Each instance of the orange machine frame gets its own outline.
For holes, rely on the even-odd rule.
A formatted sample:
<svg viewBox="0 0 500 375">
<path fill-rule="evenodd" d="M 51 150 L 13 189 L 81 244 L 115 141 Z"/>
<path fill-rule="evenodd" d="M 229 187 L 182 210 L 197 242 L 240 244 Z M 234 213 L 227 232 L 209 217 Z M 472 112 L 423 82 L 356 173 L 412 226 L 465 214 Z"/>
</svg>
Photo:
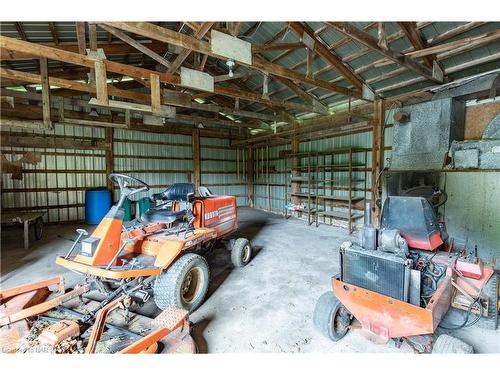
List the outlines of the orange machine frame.
<svg viewBox="0 0 500 375">
<path fill-rule="evenodd" d="M 428 305 L 424 308 L 375 292 L 343 282 L 337 277 L 332 277 L 332 283 L 334 294 L 350 313 L 354 315 L 361 324 L 363 328 L 380 336 L 388 341 L 391 338 L 399 338 L 433 333 L 450 306 L 452 295 L 452 286 L 453 270 L 448 267 L 445 276 L 438 286 Z"/>
</svg>

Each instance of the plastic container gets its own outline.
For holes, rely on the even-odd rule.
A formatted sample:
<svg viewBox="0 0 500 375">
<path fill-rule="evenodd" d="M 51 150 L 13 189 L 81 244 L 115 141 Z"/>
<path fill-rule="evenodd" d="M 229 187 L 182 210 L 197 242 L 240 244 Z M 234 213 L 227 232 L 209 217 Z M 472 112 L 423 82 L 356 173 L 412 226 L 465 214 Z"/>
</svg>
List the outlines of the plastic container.
<svg viewBox="0 0 500 375">
<path fill-rule="evenodd" d="M 112 203 L 111 198 L 111 192 L 105 188 L 99 188 L 95 189 L 90 189 L 85 191 L 85 220 L 87 224 L 98 224 L 107 213 L 111 207 Z"/>
<path fill-rule="evenodd" d="M 151 203 L 152 205 L 151 199 L 148 197 L 143 197 L 138 201 L 139 211 L 139 216 L 142 216 L 145 212 L 151 208 Z"/>
<path fill-rule="evenodd" d="M 126 222 L 132 220 L 132 203 L 130 199 L 126 198 L 124 202 L 122 207 L 124 210 L 124 216 L 123 221 Z"/>
</svg>

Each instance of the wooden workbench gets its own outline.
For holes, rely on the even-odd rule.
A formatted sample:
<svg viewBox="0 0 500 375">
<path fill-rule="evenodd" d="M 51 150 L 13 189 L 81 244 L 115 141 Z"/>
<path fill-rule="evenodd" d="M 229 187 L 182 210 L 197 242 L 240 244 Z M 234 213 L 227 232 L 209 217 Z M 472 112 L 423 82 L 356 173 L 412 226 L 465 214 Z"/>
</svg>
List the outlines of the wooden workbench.
<svg viewBox="0 0 500 375">
<path fill-rule="evenodd" d="M 21 211 L 17 212 L 2 212 L 0 216 L 1 225 L 10 225 L 18 223 L 23 225 L 24 233 L 24 248 L 27 249 L 29 248 L 29 227 L 30 223 L 34 223 L 34 227 L 35 239 L 41 239 L 43 232 L 43 222 L 42 217 L 47 212 L 43 211 Z"/>
</svg>

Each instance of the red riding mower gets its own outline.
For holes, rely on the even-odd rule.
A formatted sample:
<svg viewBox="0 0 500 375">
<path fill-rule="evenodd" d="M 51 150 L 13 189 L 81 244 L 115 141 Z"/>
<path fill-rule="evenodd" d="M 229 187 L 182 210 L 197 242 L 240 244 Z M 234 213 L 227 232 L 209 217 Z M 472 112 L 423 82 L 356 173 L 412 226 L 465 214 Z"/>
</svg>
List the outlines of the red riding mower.
<svg viewBox="0 0 500 375">
<path fill-rule="evenodd" d="M 65 256 L 58 256 L 55 263 L 81 273 L 92 279 L 97 285 L 101 292 L 111 296 L 132 287 L 136 289 L 134 296 L 145 303 L 152 294 L 157 306 L 161 309 L 174 306 L 191 312 L 201 305 L 208 290 L 209 274 L 208 262 L 199 254 L 205 254 L 214 248 L 217 242 L 224 239 L 238 228 L 236 197 L 230 196 L 213 196 L 207 188 L 200 188 L 201 195 L 195 195 L 194 185 L 189 183 L 175 183 L 163 192 L 152 196 L 156 200 L 163 200 L 162 204 L 151 208 L 142 215 L 141 220 L 128 227 L 124 226 L 123 220 L 124 212 L 122 205 L 126 198 L 141 192 L 148 191 L 149 187 L 145 182 L 129 176 L 120 174 L 111 174 L 110 178 L 120 186 L 120 200 L 107 214 L 92 234 L 81 241 L 81 250 L 74 255 L 76 244 L 85 232 L 81 231 L 78 239 Z M 240 238 L 229 242 L 232 262 L 237 267 L 243 267 L 249 263 L 252 253 L 251 243 L 246 239 Z M 132 183 L 139 187 L 131 188 Z"/>
<path fill-rule="evenodd" d="M 65 255 L 56 257 L 56 263 L 85 276 L 85 283 L 66 290 L 61 276 L 0 291 L 0 351 L 5 352 L 20 352 L 46 350 L 57 353 L 102 352 L 98 346 L 110 345 L 106 352 L 116 353 L 195 352 L 195 347 L 189 332 L 188 313 L 200 306 L 207 292 L 209 279 L 209 267 L 203 255 L 212 250 L 218 241 L 225 240 L 238 226 L 236 198 L 231 196 L 214 196 L 205 188 L 200 189 L 200 194 L 196 197 L 193 184 L 174 184 L 154 198 L 164 203 L 149 209 L 139 220 L 125 226 L 123 204 L 126 198 L 149 189 L 147 184 L 135 178 L 119 174 L 111 174 L 110 178 L 120 186 L 120 200 L 110 210 L 90 236 L 82 229 L 78 229 L 79 236 Z M 252 249 L 248 239 L 229 240 L 233 265 L 240 267 L 245 266 L 251 259 Z M 154 320 L 129 312 L 133 303 L 145 303 L 152 294 L 158 308 L 164 310 Z M 103 301 L 94 301 L 83 295 L 96 289 L 104 295 Z"/>
<path fill-rule="evenodd" d="M 361 233 L 361 245 L 345 241 L 340 248 L 340 274 L 332 278 L 333 292 L 325 292 L 318 301 L 314 313 L 314 323 L 321 332 L 333 341 L 338 341 L 351 329 L 360 329 L 374 341 L 386 344 L 392 338 L 398 348 L 404 340 L 417 352 L 473 352 L 471 346 L 449 335 L 441 335 L 434 341 L 434 335 L 438 326 L 446 330 L 455 330 L 475 324 L 495 330 L 498 323 L 498 277 L 494 270 L 494 264 L 485 264 L 477 255 L 477 249 L 470 252 L 447 235 L 444 223 L 439 223 L 431 205 L 425 198 L 393 196 L 386 199 L 383 209 L 380 230 L 367 223 Z M 465 311 L 464 320 L 457 325 L 441 322 L 451 306 Z M 354 317 L 359 321 L 361 325 L 351 325 Z"/>
</svg>

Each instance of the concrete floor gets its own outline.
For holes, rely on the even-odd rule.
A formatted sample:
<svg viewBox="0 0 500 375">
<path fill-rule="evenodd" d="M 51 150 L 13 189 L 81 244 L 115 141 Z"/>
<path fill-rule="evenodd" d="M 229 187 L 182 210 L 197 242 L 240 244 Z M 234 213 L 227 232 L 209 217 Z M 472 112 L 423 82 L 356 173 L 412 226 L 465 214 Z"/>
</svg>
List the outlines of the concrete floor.
<svg viewBox="0 0 500 375">
<path fill-rule="evenodd" d="M 378 345 L 367 340 L 360 331 L 351 331 L 338 343 L 331 342 L 316 331 L 312 323 L 312 315 L 316 301 L 321 294 L 330 289 L 330 277 L 338 272 L 338 248 L 343 241 L 355 239 L 348 235 L 345 229 L 322 225 L 316 228 L 296 219 L 286 220 L 280 216 L 242 207 L 240 211 L 240 227 L 236 236 L 249 238 L 256 249 L 254 258 L 247 267 L 239 269 L 232 268 L 228 252 L 224 249 L 218 249 L 208 257 L 211 269 L 211 284 L 206 302 L 189 317 L 193 323 L 192 333 L 200 352 L 216 353 L 237 352 L 412 352 L 406 344 L 397 350 L 393 343 Z M 66 252 L 74 235 L 75 225 L 47 226 L 44 238 L 27 251 L 23 250 L 21 232 L 9 230 L 2 233 L 1 276 L 1 287 L 5 288 L 57 274 L 63 274 L 69 286 L 79 281 L 81 277 L 54 265 L 54 255 Z M 451 333 L 474 346 L 476 353 L 500 352 L 500 330 L 492 331 L 472 327 Z M 144 311 L 153 314 L 158 313 L 150 306 L 145 306 Z"/>
</svg>

